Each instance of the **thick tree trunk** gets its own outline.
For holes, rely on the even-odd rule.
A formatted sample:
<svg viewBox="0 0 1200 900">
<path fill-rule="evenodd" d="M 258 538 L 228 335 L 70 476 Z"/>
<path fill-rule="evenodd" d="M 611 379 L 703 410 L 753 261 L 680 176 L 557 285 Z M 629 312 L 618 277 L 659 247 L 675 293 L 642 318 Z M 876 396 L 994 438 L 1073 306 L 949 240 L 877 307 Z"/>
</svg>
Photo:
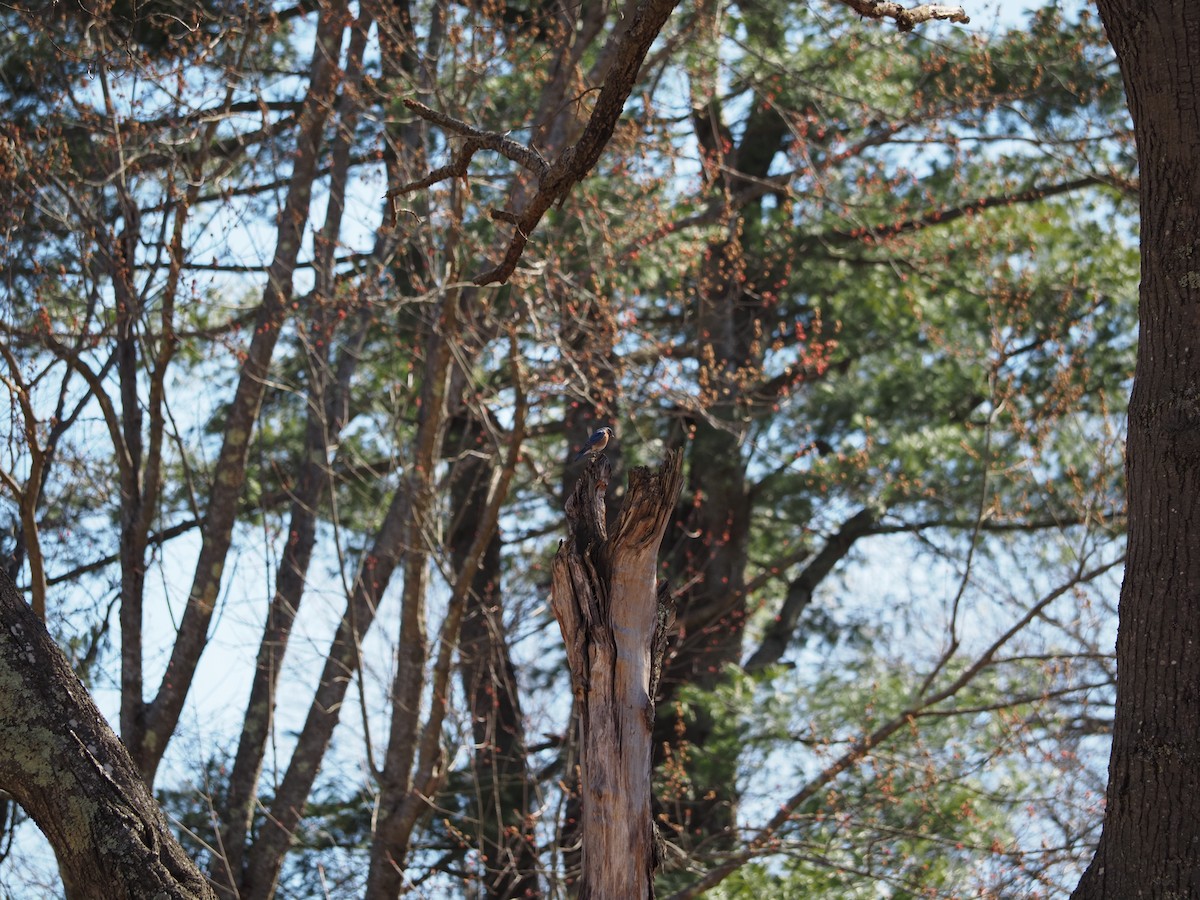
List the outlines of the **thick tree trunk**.
<svg viewBox="0 0 1200 900">
<path fill-rule="evenodd" d="M 553 564 L 552 608 L 563 634 L 581 721 L 581 781 L 583 798 L 581 898 L 644 898 L 654 896 L 652 876 L 658 860 L 651 808 L 651 752 L 655 694 L 673 611 L 664 583 L 657 580 L 658 552 L 682 484 L 681 453 L 672 451 L 656 473 L 642 466 L 631 471 L 629 491 L 611 538 L 607 537 L 604 496 L 612 468 L 603 455 L 589 465 L 566 505 L 568 536 L 560 545 Z"/>
<path fill-rule="evenodd" d="M 1192 0 L 1165 0 L 1152 4 L 1127 0 L 1101 0 L 1099 7 L 1122 69 L 1135 128 L 1141 174 L 1141 243 L 1140 336 L 1134 386 L 1130 404 L 1127 455 L 1129 526 L 1127 564 L 1119 610 L 1117 699 L 1104 828 L 1097 852 L 1074 895 L 1078 898 L 1200 897 L 1200 646 L 1200 326 L 1200 40 L 1200 6 Z"/>
<path fill-rule="evenodd" d="M 32 817 L 55 850 L 68 899 L 124 900 L 130 898 L 212 898 L 212 890 L 168 829 L 164 816 L 121 742 L 111 730 L 47 631 L 18 593 L 6 573 L 0 569 L 0 788 L 10 793 Z"/>
<path fill-rule="evenodd" d="M 762 198 L 736 200 L 725 209 L 724 236 L 710 242 L 696 275 L 694 338 L 703 348 L 704 412 L 692 424 L 687 498 L 679 508 L 678 542 L 669 552 L 672 577 L 684 587 L 679 598 L 680 637 L 664 677 L 662 699 L 666 711 L 681 686 L 694 686 L 710 692 L 723 682 L 727 668 L 742 658 L 747 612 L 745 573 L 749 548 L 752 500 L 744 450 L 748 426 L 755 414 L 752 385 L 762 376 L 764 322 L 777 314 L 757 286 L 776 279 L 757 224 L 762 215 Z M 655 747 L 660 753 L 691 757 L 703 763 L 692 767 L 690 786 L 662 809 L 675 829 L 672 839 L 688 852 L 699 844 L 716 853 L 731 848 L 735 840 L 738 760 L 735 755 L 707 752 L 718 726 L 708 709 L 697 703 L 686 716 L 664 714 L 656 726 Z M 724 119 L 726 112 L 713 96 L 718 72 L 713 68 L 694 75 L 692 121 L 713 198 L 737 198 L 749 185 L 762 184 L 789 135 L 789 125 L 771 105 L 755 105 L 737 142 Z M 766 44 L 782 46 L 786 36 L 776 24 L 756 36 Z M 715 30 L 707 38 L 706 47 L 715 55 L 719 38 Z M 706 11 L 715 29 L 717 3 L 705 3 Z M 765 18 L 753 26 L 761 31 Z"/>
<path fill-rule="evenodd" d="M 675 513 L 679 527 L 672 531 L 678 542 L 664 554 L 670 558 L 672 579 L 687 586 L 679 595 L 679 636 L 664 675 L 661 697 L 664 712 L 655 724 L 654 746 L 662 763 L 666 754 L 703 758 L 703 765 L 692 767 L 689 788 L 664 802 L 662 810 L 673 828 L 671 840 L 687 851 L 700 843 L 718 852 L 733 846 L 737 799 L 736 780 L 738 759 L 733 754 L 708 753 L 717 725 L 705 704 L 693 704 L 684 717 L 673 702 L 680 688 L 691 685 L 710 692 L 722 682 L 728 666 L 740 661 L 746 618 L 744 575 L 748 550 L 750 507 L 744 461 L 736 434 L 698 422 L 689 452 L 690 459 L 687 496 L 698 498 L 692 504 L 685 499 Z"/>
</svg>

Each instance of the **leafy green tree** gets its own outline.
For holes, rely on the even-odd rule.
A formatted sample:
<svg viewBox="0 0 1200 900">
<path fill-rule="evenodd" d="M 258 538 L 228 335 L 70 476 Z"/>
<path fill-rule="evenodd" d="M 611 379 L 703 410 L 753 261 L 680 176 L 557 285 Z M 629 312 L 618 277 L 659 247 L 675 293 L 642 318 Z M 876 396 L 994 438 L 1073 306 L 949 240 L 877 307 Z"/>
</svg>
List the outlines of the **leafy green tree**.
<svg viewBox="0 0 1200 900">
<path fill-rule="evenodd" d="M 562 644 L 548 612 L 549 571 L 584 436 L 612 424 L 610 517 L 621 508 L 626 469 L 683 451 L 684 490 L 663 544 L 662 570 L 680 610 L 658 696 L 656 822 L 665 847 L 659 891 L 800 893 L 1047 892 L 1072 881 L 1095 836 L 1089 802 L 1112 698 L 1110 574 L 1122 556 L 1121 424 L 1133 357 L 1132 147 L 1115 67 L 1100 28 L 1086 10 L 1038 9 L 1020 24 L 973 31 L 862 3 L 644 3 L 445 3 L 110 7 L 44 16 L 9 8 L 0 53 L 3 372 L 14 426 L 2 460 L 11 572 L 92 685 L 105 686 L 132 763 L 175 815 L 218 896 L 394 895 L 404 886 L 497 898 L 565 891 L 578 875 L 579 740 Z M 854 15 L 892 15 L 899 29 Z"/>
</svg>

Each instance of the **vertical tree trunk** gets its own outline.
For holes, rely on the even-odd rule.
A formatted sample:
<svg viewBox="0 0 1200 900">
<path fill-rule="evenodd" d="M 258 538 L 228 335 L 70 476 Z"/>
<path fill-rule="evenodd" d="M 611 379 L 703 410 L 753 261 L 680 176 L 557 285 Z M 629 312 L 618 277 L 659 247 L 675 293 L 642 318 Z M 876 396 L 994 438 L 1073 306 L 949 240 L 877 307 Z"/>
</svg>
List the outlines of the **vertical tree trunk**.
<svg viewBox="0 0 1200 900">
<path fill-rule="evenodd" d="M 347 304 L 336 300 L 334 255 L 342 225 L 350 166 L 351 138 L 358 120 L 363 56 L 371 23 L 364 15 L 355 24 L 351 32 L 343 89 L 339 99 L 339 127 L 331 154 L 330 194 L 324 226 L 316 242 L 315 286 L 307 349 L 308 400 L 304 450 L 292 494 L 287 541 L 283 550 L 257 656 L 246 713 L 225 796 L 218 804 L 222 856 L 212 869 L 212 880 L 221 896 L 236 897 L 245 857 L 246 836 L 252 825 L 257 789 L 269 735 L 273 724 L 277 687 L 292 628 L 305 593 L 307 575 L 316 542 L 318 515 L 324 490 L 329 483 L 330 454 L 349 416 L 350 387 L 370 325 L 370 313 L 359 310 L 356 326 L 339 351 L 336 366 L 331 363 L 332 344 L 339 324 L 347 313 Z"/>
<path fill-rule="evenodd" d="M 298 142 L 286 199 L 279 218 L 279 232 L 274 258 L 267 272 L 267 282 L 233 401 L 228 410 L 207 507 L 205 527 L 192 584 L 167 667 L 154 700 L 146 707 L 140 745 L 129 748 L 148 784 L 152 784 L 165 750 L 177 727 L 200 657 L 205 649 L 244 486 L 251 437 L 260 412 L 270 364 L 281 329 L 288 316 L 294 274 L 299 257 L 314 183 L 318 174 L 325 125 L 338 87 L 338 63 L 347 17 L 344 3 L 335 3 L 323 9 L 318 22 L 309 89 L 298 125 Z"/>
<path fill-rule="evenodd" d="M 423 724 L 419 716 L 419 693 L 405 705 L 399 669 L 393 683 L 393 714 L 375 821 L 375 834 L 365 897 L 395 897 L 403 888 L 403 868 L 409 855 L 412 836 L 419 819 L 431 811 L 430 799 L 441 788 L 446 770 L 443 748 L 443 728 L 449 704 L 453 657 L 458 644 L 466 602 L 476 574 L 499 523 L 500 511 L 508 495 L 520 459 L 529 402 L 520 376 L 519 347 L 515 332 L 510 333 L 510 354 L 517 396 L 504 461 L 493 473 L 487 497 L 470 544 L 463 556 L 463 566 L 455 573 L 442 622 L 430 647 L 436 648 L 428 680 L 429 712 Z M 461 341 L 456 354 L 443 360 L 446 366 L 466 365 L 472 354 Z M 443 343 L 456 325 L 449 317 L 443 316 Z M 409 632 L 402 610 L 400 646 L 405 646 Z M 434 408 L 423 389 L 422 412 Z M 433 462 L 423 463 L 420 451 L 415 464 L 433 470 Z M 434 451 L 441 453 L 444 435 L 440 435 Z M 424 446 L 419 430 L 417 448 Z"/>
<path fill-rule="evenodd" d="M 493 531 L 465 597 L 459 647 L 461 686 L 470 715 L 474 748 L 475 806 L 472 815 L 478 823 L 480 848 L 486 870 L 483 896 L 490 900 L 541 896 L 532 810 L 534 795 L 515 665 L 512 661 L 503 619 L 501 587 L 501 538 L 499 530 Z M 454 518 L 448 530 L 453 571 L 460 572 L 469 566 L 479 524 L 486 521 L 490 488 L 498 462 L 484 443 L 485 431 L 477 418 L 465 411 L 452 422 L 455 455 L 449 482 Z"/>
<path fill-rule="evenodd" d="M 345 698 L 360 664 L 359 649 L 373 623 L 383 595 L 398 564 L 410 516 L 407 490 L 401 486 L 395 493 L 369 550 L 363 555 L 346 607 L 326 655 L 322 674 L 284 777 L 279 783 L 263 825 L 247 852 L 240 892 L 241 900 L 265 900 L 275 895 L 281 869 L 344 706 Z"/>
<path fill-rule="evenodd" d="M 309 387 L 305 450 L 292 492 L 287 543 L 283 549 L 264 626 L 240 736 L 225 795 L 217 805 L 224 859 L 213 866 L 211 877 L 221 897 L 237 897 L 245 858 L 246 838 L 252 824 L 260 775 L 274 716 L 277 689 L 294 622 L 304 597 L 308 570 L 314 550 L 322 496 L 329 483 L 329 448 L 337 439 L 348 416 L 350 381 L 359 361 L 368 323 L 366 314 L 360 313 L 359 324 L 340 352 L 336 372 L 329 372 L 329 351 L 337 317 L 315 313 L 324 350 L 313 351 L 309 361 Z"/>
<path fill-rule="evenodd" d="M 611 538 L 607 538 L 604 497 L 612 467 L 603 455 L 589 465 L 566 504 L 568 532 L 554 559 L 551 604 L 563 634 L 580 718 L 583 809 L 580 898 L 652 898 L 652 876 L 658 860 L 651 808 L 651 753 L 655 694 L 673 611 L 664 583 L 657 582 L 658 552 L 682 484 L 682 454 L 672 451 L 656 473 L 642 466 L 631 471 L 629 491 Z"/>
<path fill-rule="evenodd" d="M 1165 0 L 1152 4 L 1127 0 L 1100 0 L 1100 10 L 1122 70 L 1135 129 L 1141 173 L 1141 243 L 1140 334 L 1134 386 L 1129 409 L 1127 460 L 1129 524 L 1127 563 L 1119 610 L 1117 699 L 1104 828 L 1097 852 L 1074 895 L 1078 898 L 1200 897 L 1200 646 L 1200 307 L 1200 40 L 1200 6 L 1192 0 Z"/>
<path fill-rule="evenodd" d="M 456 337 L 460 295 L 453 290 L 444 298 L 441 316 L 428 332 L 424 382 L 421 391 L 418 431 L 412 448 L 413 460 L 406 468 L 404 486 L 410 498 L 407 532 L 403 541 L 404 586 L 401 596 L 400 630 L 396 650 L 396 666 L 390 697 L 392 716 L 380 787 L 366 894 L 367 898 L 397 897 L 403 884 L 402 871 L 409 844 L 402 808 L 414 787 L 414 765 L 419 750 L 422 696 L 426 689 L 429 646 L 426 617 L 426 604 L 431 552 L 430 536 L 440 533 L 436 507 L 435 470 L 443 451 L 454 359 L 451 346 Z"/>
<path fill-rule="evenodd" d="M 747 614 L 745 579 L 753 501 L 744 448 L 747 429 L 755 415 L 748 387 L 762 375 L 764 322 L 777 313 L 760 290 L 773 264 L 761 231 L 762 199 L 734 200 L 747 184 L 762 183 L 790 133 L 788 124 L 771 105 L 755 105 L 737 141 L 725 121 L 727 111 L 715 97 L 716 69 L 696 71 L 691 87 L 693 128 L 703 158 L 709 198 L 725 203 L 723 236 L 711 241 L 698 267 L 693 337 L 702 347 L 705 415 L 692 422 L 687 498 L 678 511 L 680 540 L 669 551 L 672 578 L 687 586 L 679 595 L 679 639 L 662 685 L 665 710 L 681 686 L 690 685 L 711 692 L 725 679 L 726 667 L 741 661 Z M 738 797 L 736 781 L 738 761 L 735 754 L 704 753 L 702 765 L 692 767 L 689 790 L 674 798 L 666 812 L 675 828 L 674 838 L 686 851 L 701 844 L 716 853 L 733 847 Z M 719 725 L 705 706 L 699 703 L 684 717 L 664 715 L 657 724 L 655 746 L 658 752 L 699 756 L 697 748 L 711 747 Z M 708 23 L 703 43 L 714 55 L 720 40 L 718 3 L 700 4 Z M 765 17 L 749 23 L 765 46 L 783 44 L 785 37 L 776 23 L 763 33 Z"/>
<path fill-rule="evenodd" d="M 673 711 L 678 690 L 687 685 L 711 691 L 723 681 L 727 666 L 740 660 L 746 619 L 744 576 L 748 549 L 751 502 L 746 483 L 745 463 L 737 434 L 698 421 L 689 451 L 688 497 L 698 498 L 694 503 L 683 502 L 677 512 L 676 544 L 664 554 L 671 559 L 671 577 L 688 586 L 679 595 L 679 636 L 665 673 L 661 695 L 664 713 L 655 724 L 654 746 L 661 759 L 666 753 L 696 756 L 706 745 L 711 748 L 717 724 L 706 705 L 695 704 L 684 717 Z M 737 756 L 705 753 L 703 766 L 692 767 L 690 788 L 663 806 L 673 828 L 672 841 L 687 849 L 700 843 L 719 852 L 733 846 L 737 798 Z M 716 415 L 732 416 L 729 405 L 723 405 Z"/>
</svg>

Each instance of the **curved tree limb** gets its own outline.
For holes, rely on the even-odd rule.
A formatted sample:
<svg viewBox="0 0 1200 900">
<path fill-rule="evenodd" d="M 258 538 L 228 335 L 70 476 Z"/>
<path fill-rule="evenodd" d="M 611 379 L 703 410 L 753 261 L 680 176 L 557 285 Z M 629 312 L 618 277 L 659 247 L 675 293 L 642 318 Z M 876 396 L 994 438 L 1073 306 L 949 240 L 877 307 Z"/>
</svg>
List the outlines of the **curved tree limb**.
<svg viewBox="0 0 1200 900">
<path fill-rule="evenodd" d="M 120 740 L 110 728 L 56 644 L 0 566 L 0 788 L 10 793 L 33 819 L 54 848 L 67 897 L 103 900 L 137 900 L 155 898 L 214 898 L 213 891 L 172 834 L 159 807 Z"/>
</svg>

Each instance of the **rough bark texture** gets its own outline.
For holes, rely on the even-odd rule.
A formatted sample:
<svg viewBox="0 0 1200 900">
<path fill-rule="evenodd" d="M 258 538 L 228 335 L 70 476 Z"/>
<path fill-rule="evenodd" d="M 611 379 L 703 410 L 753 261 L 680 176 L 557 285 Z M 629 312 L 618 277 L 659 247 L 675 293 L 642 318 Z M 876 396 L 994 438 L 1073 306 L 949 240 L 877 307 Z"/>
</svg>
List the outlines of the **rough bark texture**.
<svg viewBox="0 0 1200 900">
<path fill-rule="evenodd" d="M 56 644 L 16 590 L 7 573 L 0 571 L 0 788 L 10 793 L 38 824 L 56 852 L 67 897 L 103 900 L 187 898 L 213 898 L 209 885 L 170 832 L 161 811 L 125 749 L 101 715 Z"/>
<path fill-rule="evenodd" d="M 581 898 L 653 897 L 652 874 L 658 863 L 651 807 L 651 752 L 655 693 L 672 612 L 668 593 L 657 584 L 657 553 L 682 485 L 681 453 L 671 452 L 657 473 L 641 466 L 631 471 L 629 492 L 611 538 L 606 534 L 604 497 L 612 467 L 603 455 L 590 464 L 567 502 L 568 538 L 561 543 L 554 561 L 551 604 L 566 644 L 581 729 L 581 781 L 583 797 Z"/>
<path fill-rule="evenodd" d="M 1100 0 L 1100 10 L 1122 70 L 1135 129 L 1141 173 L 1141 243 L 1140 334 L 1134 386 L 1129 409 L 1127 461 L 1129 535 L 1127 567 L 1119 607 L 1117 698 L 1104 828 L 1097 852 L 1074 895 L 1078 898 L 1200 897 L 1200 646 L 1200 358 L 1200 41 L 1200 6 L 1191 0 L 1167 0 L 1153 4 L 1123 0 Z"/>
</svg>

